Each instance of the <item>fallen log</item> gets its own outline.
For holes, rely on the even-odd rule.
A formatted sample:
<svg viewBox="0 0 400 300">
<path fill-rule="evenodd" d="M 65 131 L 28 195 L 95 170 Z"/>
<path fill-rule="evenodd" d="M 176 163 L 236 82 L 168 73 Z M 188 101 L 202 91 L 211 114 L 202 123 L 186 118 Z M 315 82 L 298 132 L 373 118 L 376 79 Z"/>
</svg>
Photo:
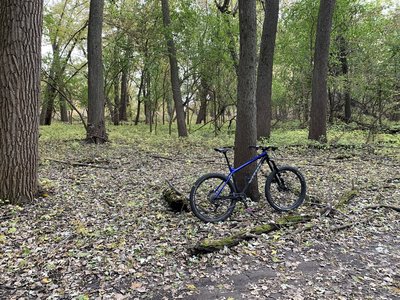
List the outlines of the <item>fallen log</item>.
<svg viewBox="0 0 400 300">
<path fill-rule="evenodd" d="M 239 244 L 240 242 L 253 239 L 262 234 L 267 234 L 274 231 L 278 230 L 284 227 L 288 227 L 296 224 L 310 221 L 313 217 L 311 216 L 289 215 L 284 217 L 279 218 L 275 223 L 269 223 L 261 225 L 256 226 L 248 230 L 237 233 L 223 238 L 217 239 L 204 239 L 200 241 L 191 249 L 193 255 L 209 253 L 221 250 L 225 248 L 225 247 L 230 248 L 235 246 Z"/>
</svg>

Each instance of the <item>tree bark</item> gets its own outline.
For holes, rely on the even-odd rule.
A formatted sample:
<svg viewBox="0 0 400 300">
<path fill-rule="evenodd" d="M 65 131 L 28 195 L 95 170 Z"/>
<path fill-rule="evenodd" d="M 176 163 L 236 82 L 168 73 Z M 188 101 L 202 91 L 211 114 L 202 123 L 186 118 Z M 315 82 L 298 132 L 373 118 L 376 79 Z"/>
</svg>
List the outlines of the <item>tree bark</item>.
<svg viewBox="0 0 400 300">
<path fill-rule="evenodd" d="M 38 168 L 38 148 L 40 77 L 42 23 L 43 0 L 37 0 L 27 1 L 3 0 L 0 3 L 0 202 L 7 200 L 14 204 L 20 204 L 32 201 L 38 190 L 37 172 Z"/>
<path fill-rule="evenodd" d="M 185 137 L 188 135 L 185 121 L 185 117 L 180 87 L 179 71 L 178 66 L 176 54 L 176 50 L 173 38 L 172 32 L 170 32 L 170 25 L 171 21 L 170 19 L 169 4 L 168 0 L 162 0 L 162 5 L 163 23 L 166 30 L 165 36 L 166 38 L 170 65 L 171 79 L 172 90 L 176 113 L 177 118 L 178 132 L 179 137 Z"/>
<path fill-rule="evenodd" d="M 107 141 L 107 136 L 105 127 L 104 108 L 105 99 L 104 90 L 103 64 L 102 61 L 102 32 L 103 14 L 104 0 L 91 0 L 90 3 L 89 22 L 88 35 L 88 119 L 87 136 L 86 141 L 94 143 L 103 143 Z"/>
<path fill-rule="evenodd" d="M 257 138 L 264 137 L 269 138 L 271 133 L 272 105 L 272 88 L 273 66 L 273 61 L 275 45 L 277 27 L 279 12 L 279 0 L 265 0 L 265 14 L 260 49 L 260 55 L 258 68 L 256 93 L 257 113 Z"/>
<path fill-rule="evenodd" d="M 256 20 L 256 0 L 239 0 L 240 48 L 237 109 L 237 123 L 235 137 L 235 146 L 234 165 L 237 167 L 249 160 L 255 153 L 255 149 L 249 149 L 249 146 L 256 144 L 256 103 L 255 94 L 256 90 L 257 46 L 257 38 L 256 31 L 257 27 Z M 235 182 L 240 192 L 244 188 L 247 178 L 251 175 L 254 170 L 254 163 L 235 175 Z M 254 200 L 259 200 L 257 180 L 255 178 L 246 194 Z"/>
<path fill-rule="evenodd" d="M 312 101 L 310 118 L 309 139 L 326 142 L 327 138 L 327 134 L 326 121 L 328 96 L 327 93 L 327 80 L 328 64 L 330 40 L 330 36 L 335 0 L 320 0 L 320 6 L 319 11 L 314 58 L 314 65 L 312 83 Z"/>
</svg>

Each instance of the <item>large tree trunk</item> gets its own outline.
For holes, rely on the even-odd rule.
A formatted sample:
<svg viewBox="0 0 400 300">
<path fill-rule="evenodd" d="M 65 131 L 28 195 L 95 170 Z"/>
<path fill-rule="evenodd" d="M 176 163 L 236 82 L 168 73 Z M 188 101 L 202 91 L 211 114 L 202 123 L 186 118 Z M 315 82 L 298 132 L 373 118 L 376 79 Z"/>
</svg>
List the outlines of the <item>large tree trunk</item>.
<svg viewBox="0 0 400 300">
<path fill-rule="evenodd" d="M 39 115 L 40 75 L 41 51 L 42 18 L 43 0 L 37 0 L 29 1 L 1 0 L 0 5 L 0 142 L 0 200 L 8 200 L 13 204 L 19 204 L 32 201 L 38 189 L 37 173 L 38 169 L 38 137 Z"/>
<path fill-rule="evenodd" d="M 272 88 L 273 66 L 273 61 L 275 45 L 277 27 L 279 11 L 279 0 L 265 0 L 265 14 L 260 50 L 260 55 L 258 68 L 256 96 L 257 110 L 257 138 L 264 137 L 269 138 L 271 133 L 272 105 Z"/>
<path fill-rule="evenodd" d="M 179 71 L 178 66 L 176 54 L 176 50 L 174 42 L 172 33 L 170 31 L 170 19 L 169 4 L 168 0 L 162 0 L 162 10 L 164 27 L 166 28 L 165 34 L 167 42 L 169 58 L 170 65 L 171 79 L 172 90 L 176 113 L 177 118 L 178 132 L 179 137 L 185 137 L 188 135 L 185 121 L 185 117 L 180 87 Z"/>
<path fill-rule="evenodd" d="M 240 56 L 239 65 L 238 88 L 237 111 L 237 122 L 235 138 L 235 150 L 234 161 L 235 167 L 237 167 L 250 159 L 250 158 L 255 155 L 255 151 L 248 148 L 256 143 L 256 102 L 255 98 L 256 86 L 257 50 L 256 51 L 257 42 L 256 27 L 257 29 L 256 18 L 256 0 L 239 0 L 240 44 Z M 246 177 L 250 176 L 255 167 L 254 164 L 239 172 L 235 178 L 235 183 L 240 191 L 245 187 Z M 247 195 L 256 201 L 259 197 L 258 192 L 257 180 L 255 179 L 249 189 Z"/>
<path fill-rule="evenodd" d="M 309 139 L 326 142 L 327 138 L 327 134 L 326 121 L 328 96 L 327 93 L 327 80 L 328 64 L 330 40 L 330 35 L 332 22 L 332 18 L 335 4 L 335 0 L 320 0 L 320 6 L 319 11 L 314 58 L 314 66 L 312 82 L 312 102 L 310 118 Z"/>
<path fill-rule="evenodd" d="M 105 127 L 104 108 L 105 99 L 104 90 L 103 65 L 102 60 L 102 30 L 103 14 L 104 0 L 91 0 L 90 3 L 89 22 L 88 35 L 88 115 L 87 138 L 87 142 L 100 143 L 107 142 L 107 136 Z"/>
</svg>

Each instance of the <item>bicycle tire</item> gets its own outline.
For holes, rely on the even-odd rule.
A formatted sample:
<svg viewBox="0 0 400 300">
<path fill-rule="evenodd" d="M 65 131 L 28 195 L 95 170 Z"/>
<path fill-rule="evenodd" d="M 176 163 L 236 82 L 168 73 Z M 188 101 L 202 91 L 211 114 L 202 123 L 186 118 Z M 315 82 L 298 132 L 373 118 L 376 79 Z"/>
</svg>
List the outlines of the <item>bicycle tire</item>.
<svg viewBox="0 0 400 300">
<path fill-rule="evenodd" d="M 267 200 L 272 207 L 279 212 L 290 211 L 296 209 L 304 202 L 306 193 L 306 184 L 305 179 L 301 172 L 296 169 L 295 167 L 285 166 L 277 169 L 270 173 L 266 180 L 265 189 L 265 195 Z"/>
<path fill-rule="evenodd" d="M 230 196 L 235 192 L 235 188 L 232 182 L 227 180 L 225 175 L 217 173 L 209 173 L 199 178 L 192 187 L 189 200 L 191 209 L 195 216 L 205 222 L 209 222 L 214 223 L 224 221 L 232 214 L 237 201 Z M 223 198 L 212 198 L 213 194 L 212 194 L 219 185 L 227 181 L 221 193 Z M 212 214 L 212 210 L 213 208 L 215 213 L 218 208 L 221 208 L 218 213 Z"/>
</svg>

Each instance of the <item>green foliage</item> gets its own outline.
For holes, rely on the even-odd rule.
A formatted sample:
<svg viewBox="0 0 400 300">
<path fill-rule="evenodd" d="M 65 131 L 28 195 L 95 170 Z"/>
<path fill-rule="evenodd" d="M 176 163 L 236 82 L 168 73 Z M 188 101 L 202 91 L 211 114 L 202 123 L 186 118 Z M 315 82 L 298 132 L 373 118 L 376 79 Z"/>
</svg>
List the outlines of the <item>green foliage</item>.
<svg viewBox="0 0 400 300">
<path fill-rule="evenodd" d="M 199 110 L 201 99 L 208 98 L 207 121 L 216 118 L 217 128 L 236 114 L 236 90 L 237 80 L 234 65 L 239 48 L 238 33 L 238 17 L 220 12 L 211 1 L 170 0 L 171 26 L 167 29 L 163 27 L 160 1 L 119 0 L 106 1 L 103 36 L 103 52 L 105 75 L 106 109 L 108 116 L 119 107 L 115 100 L 120 96 L 121 72 L 128 72 L 130 103 L 128 109 L 128 120 L 134 119 L 139 100 L 142 104 L 138 122 L 146 121 L 148 126 L 150 110 L 159 123 L 162 116 L 166 122 L 174 118 L 165 33 L 172 34 L 177 50 L 177 58 L 179 63 L 182 95 L 193 124 Z M 352 118 L 358 122 L 383 125 L 387 120 L 398 120 L 399 71 L 400 67 L 399 5 L 395 0 L 368 1 L 337 0 L 333 22 L 328 84 L 331 97 L 330 120 L 333 124 L 344 115 L 344 93 L 348 91 L 352 100 Z M 275 135 L 278 141 L 290 140 L 300 144 L 300 138 L 307 138 L 302 129 L 307 126 L 311 95 L 311 78 L 319 1 L 301 0 L 281 3 L 274 63 L 273 94 L 273 117 L 280 121 L 277 125 L 300 131 L 283 140 L 279 132 Z M 62 91 L 83 112 L 87 105 L 87 84 L 85 30 L 74 37 L 74 33 L 87 21 L 88 2 L 77 0 L 57 0 L 46 7 L 44 18 L 44 39 L 47 46 L 56 40 L 61 47 L 60 62 L 73 44 L 67 42 L 76 38 L 77 45 L 60 79 Z M 194 131 L 199 127 L 189 124 L 194 139 L 213 136 L 217 133 L 224 143 L 232 140 L 230 135 L 216 130 L 214 126 L 207 126 L 199 131 Z M 43 58 L 43 66 L 47 73 L 56 57 L 49 51 Z M 342 72 L 342 60 L 345 54 L 348 66 L 348 75 Z M 168 135 L 168 129 L 158 125 L 157 136 Z M 340 48 L 340 40 L 344 40 L 346 48 L 343 54 Z M 116 139 L 124 139 L 117 131 Z M 263 21 L 259 18 L 259 33 Z M 333 141 L 339 137 L 334 133 Z M 143 74 L 144 84 L 140 85 Z M 148 112 L 145 117 L 144 106 Z M 340 140 L 346 140 L 346 134 Z M 154 131 L 155 123 L 150 130 Z"/>
</svg>

